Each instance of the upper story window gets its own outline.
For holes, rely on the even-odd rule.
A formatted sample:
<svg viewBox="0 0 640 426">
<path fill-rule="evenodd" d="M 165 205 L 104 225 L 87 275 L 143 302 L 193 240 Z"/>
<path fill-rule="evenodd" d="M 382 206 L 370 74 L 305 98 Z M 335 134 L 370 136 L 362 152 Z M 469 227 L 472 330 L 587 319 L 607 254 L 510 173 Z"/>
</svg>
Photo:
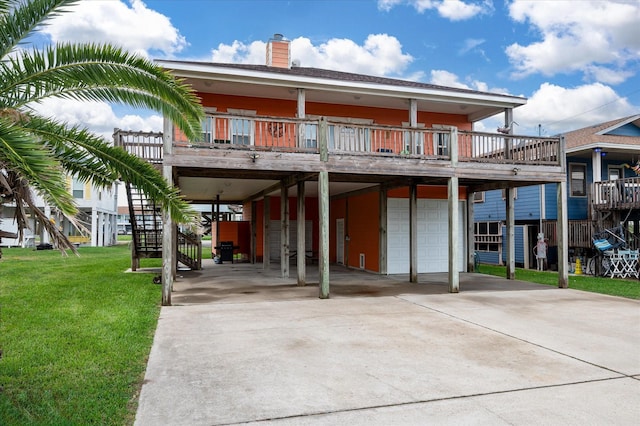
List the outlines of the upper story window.
<svg viewBox="0 0 640 426">
<path fill-rule="evenodd" d="M 586 196 L 586 164 L 569 164 L 569 172 L 570 194 L 572 196 Z"/>
<path fill-rule="evenodd" d="M 84 197 L 84 192 L 85 184 L 74 177 L 72 180 L 72 194 L 73 198 L 79 199 L 83 199 Z"/>
<path fill-rule="evenodd" d="M 230 139 L 232 144 L 241 145 L 251 145 L 253 137 L 253 120 L 249 119 L 239 118 L 232 118 L 230 124 Z"/>
<path fill-rule="evenodd" d="M 305 135 L 304 148 L 317 148 L 318 129 L 318 125 L 314 124 L 305 124 Z"/>
<path fill-rule="evenodd" d="M 214 138 L 214 116 L 206 116 L 201 123 L 202 131 L 201 136 L 201 140 L 197 142 L 211 143 Z"/>
<path fill-rule="evenodd" d="M 403 153 L 421 155 L 425 153 L 424 146 L 424 131 L 414 131 L 406 130 L 403 135 L 404 141 L 404 149 Z M 411 123 L 407 122 L 403 122 L 402 125 L 404 127 L 409 127 Z M 426 124 L 422 123 L 418 123 L 417 126 L 420 128 L 424 128 Z M 415 150 L 413 149 L 414 141 L 415 139 Z"/>
<path fill-rule="evenodd" d="M 484 203 L 485 199 L 485 193 L 484 191 L 474 192 L 473 202 L 476 203 Z"/>
<path fill-rule="evenodd" d="M 624 176 L 623 170 L 621 166 L 609 166 L 608 169 L 608 180 L 615 180 L 623 178 Z"/>
<path fill-rule="evenodd" d="M 449 156 L 450 135 L 448 126 L 434 124 L 432 127 L 435 129 L 443 130 L 433 134 L 434 153 L 439 156 Z"/>
</svg>

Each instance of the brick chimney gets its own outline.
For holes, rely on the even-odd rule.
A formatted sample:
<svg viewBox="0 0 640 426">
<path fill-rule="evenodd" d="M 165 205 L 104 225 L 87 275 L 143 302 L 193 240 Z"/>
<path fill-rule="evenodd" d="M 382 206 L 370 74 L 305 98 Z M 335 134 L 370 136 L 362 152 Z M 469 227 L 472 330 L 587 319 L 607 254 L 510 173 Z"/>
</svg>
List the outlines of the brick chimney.
<svg viewBox="0 0 640 426">
<path fill-rule="evenodd" d="M 266 65 L 268 66 L 284 68 L 290 68 L 290 41 L 285 39 L 282 34 L 275 34 L 268 42 L 266 48 Z"/>
</svg>

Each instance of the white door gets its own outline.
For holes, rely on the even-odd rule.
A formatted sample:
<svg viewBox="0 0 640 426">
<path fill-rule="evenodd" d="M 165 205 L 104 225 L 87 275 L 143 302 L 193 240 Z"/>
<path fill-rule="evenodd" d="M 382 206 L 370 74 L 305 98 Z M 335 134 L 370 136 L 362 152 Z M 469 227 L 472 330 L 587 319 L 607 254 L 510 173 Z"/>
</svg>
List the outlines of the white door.
<svg viewBox="0 0 640 426">
<path fill-rule="evenodd" d="M 418 273 L 448 272 L 448 200 L 438 200 L 418 199 L 418 219 Z M 390 198 L 388 202 L 387 222 L 388 239 L 387 244 L 387 270 L 389 274 L 409 273 L 409 199 Z M 458 242 L 464 253 L 466 239 L 465 238 L 464 214 L 466 206 L 464 201 L 460 201 L 459 208 L 459 231 Z M 463 272 L 465 255 L 460 256 L 459 270 Z"/>
<path fill-rule="evenodd" d="M 344 265 L 345 262 L 344 257 L 344 219 L 337 219 L 336 222 L 336 263 Z"/>
</svg>

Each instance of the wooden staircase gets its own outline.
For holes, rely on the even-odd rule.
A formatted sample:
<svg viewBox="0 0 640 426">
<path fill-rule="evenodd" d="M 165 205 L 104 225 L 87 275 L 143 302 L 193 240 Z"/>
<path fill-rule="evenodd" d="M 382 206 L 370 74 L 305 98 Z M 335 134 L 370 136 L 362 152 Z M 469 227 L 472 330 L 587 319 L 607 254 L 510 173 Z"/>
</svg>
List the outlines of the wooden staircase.
<svg viewBox="0 0 640 426">
<path fill-rule="evenodd" d="M 129 211 L 129 217 L 132 233 L 132 258 L 131 269 L 135 272 L 140 266 L 140 258 L 162 258 L 163 226 L 161 206 L 146 197 L 145 194 L 129 183 L 125 181 Z M 129 152 L 146 160 L 158 168 L 162 163 L 162 133 L 129 132 L 116 129 L 114 136 L 115 145 L 120 146 Z M 200 270 L 202 266 L 202 250 L 200 240 L 196 237 L 184 234 L 177 229 L 177 261 L 192 270 Z"/>
</svg>

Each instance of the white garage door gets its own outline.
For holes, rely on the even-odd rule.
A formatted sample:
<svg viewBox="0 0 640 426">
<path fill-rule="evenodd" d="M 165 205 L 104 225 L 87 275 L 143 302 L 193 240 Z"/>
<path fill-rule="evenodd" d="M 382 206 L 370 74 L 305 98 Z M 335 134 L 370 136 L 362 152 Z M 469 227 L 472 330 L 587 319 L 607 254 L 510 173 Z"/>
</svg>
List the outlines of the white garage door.
<svg viewBox="0 0 640 426">
<path fill-rule="evenodd" d="M 418 273 L 448 272 L 448 200 L 439 200 L 417 199 L 418 227 Z M 409 200 L 405 198 L 390 198 L 388 202 L 387 227 L 388 236 L 387 259 L 387 270 L 389 274 L 409 273 L 409 250 Z M 463 249 L 460 258 L 459 270 L 464 271 L 465 228 L 464 223 L 465 201 L 459 201 L 459 244 Z"/>
</svg>

